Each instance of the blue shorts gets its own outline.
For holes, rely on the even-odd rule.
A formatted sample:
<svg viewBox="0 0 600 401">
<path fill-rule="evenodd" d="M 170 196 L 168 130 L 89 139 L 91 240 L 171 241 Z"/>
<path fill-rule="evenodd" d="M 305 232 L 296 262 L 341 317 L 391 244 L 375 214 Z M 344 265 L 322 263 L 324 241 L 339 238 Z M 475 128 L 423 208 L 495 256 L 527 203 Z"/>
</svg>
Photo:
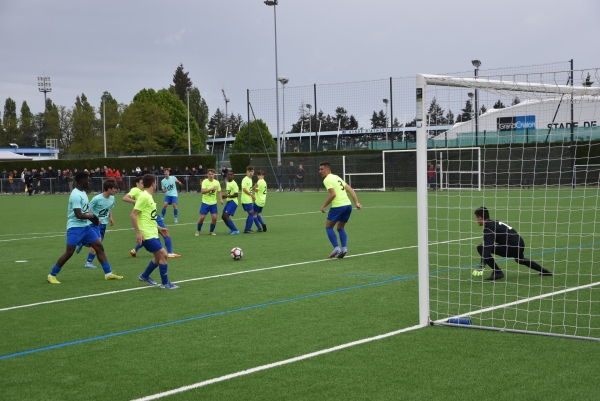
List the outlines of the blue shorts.
<svg viewBox="0 0 600 401">
<path fill-rule="evenodd" d="M 102 238 L 103 241 L 104 239 L 106 228 L 106 224 L 101 224 L 97 226 L 90 225 L 92 226 L 89 227 L 92 227 L 95 231 L 96 232 L 98 237 Z"/>
<path fill-rule="evenodd" d="M 202 202 L 200 210 L 200 215 L 215 214 L 219 213 L 218 212 L 218 209 L 216 204 L 212 205 L 208 205 Z"/>
<path fill-rule="evenodd" d="M 247 212 L 255 210 L 254 209 L 254 205 L 253 203 L 249 203 L 247 204 L 242 204 L 243 208 L 243 210 Z"/>
<path fill-rule="evenodd" d="M 259 206 L 255 204 L 254 207 L 254 212 L 257 213 L 261 213 L 263 210 L 263 206 Z"/>
<path fill-rule="evenodd" d="M 91 225 L 84 227 L 72 227 L 67 230 L 66 246 L 76 246 L 82 244 L 87 245 L 97 241 L 99 237 L 99 232 Z"/>
<path fill-rule="evenodd" d="M 166 203 L 168 203 L 168 205 L 175 204 L 177 204 L 178 198 L 177 196 L 165 196 L 164 201 Z"/>
<path fill-rule="evenodd" d="M 344 223 L 347 223 L 350 217 L 352 210 L 352 205 L 344 205 L 346 206 L 335 207 L 331 207 L 328 214 L 327 220 L 328 220 L 334 223 L 340 221 Z"/>
<path fill-rule="evenodd" d="M 236 210 L 238 205 L 234 201 L 230 201 L 226 203 L 223 212 L 224 213 L 230 216 L 234 216 Z"/>
<path fill-rule="evenodd" d="M 153 238 L 149 239 L 142 242 L 142 245 L 148 252 L 153 253 L 162 249 L 163 247 L 159 239 L 157 238 Z"/>
<path fill-rule="evenodd" d="M 163 228 L 167 228 L 164 222 L 164 221 L 160 215 L 157 215 L 156 217 L 156 221 L 158 226 Z"/>
</svg>

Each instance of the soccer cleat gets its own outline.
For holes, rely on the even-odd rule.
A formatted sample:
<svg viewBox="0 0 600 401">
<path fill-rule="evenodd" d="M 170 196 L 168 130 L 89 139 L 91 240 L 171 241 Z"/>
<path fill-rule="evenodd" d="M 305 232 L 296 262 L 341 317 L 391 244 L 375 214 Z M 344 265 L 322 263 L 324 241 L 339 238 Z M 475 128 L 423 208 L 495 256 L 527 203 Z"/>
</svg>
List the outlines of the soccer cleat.
<svg viewBox="0 0 600 401">
<path fill-rule="evenodd" d="M 261 229 L 259 229 L 255 232 L 259 233 L 262 233 L 263 232 L 262 227 Z"/>
<path fill-rule="evenodd" d="M 56 278 L 55 276 L 49 275 L 48 274 L 46 281 L 51 284 L 60 284 L 60 283 Z"/>
<path fill-rule="evenodd" d="M 94 266 L 92 262 L 88 262 L 83 266 L 86 268 L 96 268 L 96 267 L 95 264 Z"/>
<path fill-rule="evenodd" d="M 160 288 L 172 290 L 177 289 L 181 288 L 180 287 L 169 282 L 168 283 L 160 285 Z"/>
<path fill-rule="evenodd" d="M 176 217 L 174 220 L 175 225 L 176 224 L 178 223 L 178 219 Z"/>
<path fill-rule="evenodd" d="M 83 245 L 84 244 L 79 244 L 76 248 L 75 252 L 78 254 L 79 254 L 82 249 Z"/>
<path fill-rule="evenodd" d="M 342 250 L 337 256 L 337 258 L 341 259 L 344 258 L 347 253 L 347 250 Z"/>
<path fill-rule="evenodd" d="M 213 232 L 209 232 L 209 235 L 214 236 L 218 235 L 217 234 Z"/>
<path fill-rule="evenodd" d="M 246 230 L 245 229 L 244 234 L 254 234 L 254 231 L 250 230 Z"/>
<path fill-rule="evenodd" d="M 544 268 L 542 268 L 542 271 L 538 274 L 541 276 L 553 276 L 553 273 L 550 271 Z"/>
<path fill-rule="evenodd" d="M 484 279 L 484 280 L 489 281 L 493 281 L 498 280 L 504 278 L 504 274 L 503 272 L 498 270 L 499 271 L 494 271 L 490 276 Z"/>
<path fill-rule="evenodd" d="M 200 236 L 200 232 L 198 230 L 195 234 L 195 236 Z"/>
<path fill-rule="evenodd" d="M 123 278 L 123 276 L 119 276 L 111 272 L 109 275 L 105 275 L 105 280 L 119 280 Z"/>
<path fill-rule="evenodd" d="M 328 257 L 329 259 L 334 258 L 338 256 L 341 252 L 341 249 L 337 247 L 333 249 L 333 251 Z"/>
<path fill-rule="evenodd" d="M 169 253 L 168 256 L 168 258 L 181 258 L 181 255 L 174 253 Z"/>
<path fill-rule="evenodd" d="M 263 232 L 267 232 L 267 228 L 266 224 L 263 223 L 262 226 L 262 230 Z"/>
<path fill-rule="evenodd" d="M 142 282 L 146 282 L 148 285 L 153 286 L 158 286 L 158 284 L 151 278 L 150 277 L 146 278 L 141 275 L 138 278 L 138 280 Z"/>
<path fill-rule="evenodd" d="M 231 230 L 229 233 L 229 235 L 239 235 L 240 233 L 240 231 L 236 230 Z"/>
<path fill-rule="evenodd" d="M 136 257 L 137 255 L 137 253 L 135 249 L 131 249 L 133 250 L 130 250 L 129 254 L 133 257 Z"/>
</svg>

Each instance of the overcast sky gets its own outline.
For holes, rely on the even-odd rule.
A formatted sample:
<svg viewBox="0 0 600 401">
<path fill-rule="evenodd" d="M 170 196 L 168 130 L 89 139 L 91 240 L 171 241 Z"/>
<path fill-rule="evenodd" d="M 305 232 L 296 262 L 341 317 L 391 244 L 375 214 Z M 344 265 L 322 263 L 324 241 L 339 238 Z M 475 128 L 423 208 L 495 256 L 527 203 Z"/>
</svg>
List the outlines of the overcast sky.
<svg viewBox="0 0 600 401">
<path fill-rule="evenodd" d="M 37 76 L 51 76 L 52 92 L 48 95 L 56 104 L 71 107 L 77 95 L 84 93 L 94 107 L 99 107 L 102 91 L 109 91 L 118 102 L 127 103 L 143 88 L 161 89 L 170 86 L 175 68 L 181 63 L 207 102 L 212 116 L 217 107 L 224 108 L 221 88 L 225 89 L 230 100 L 229 111 L 246 115 L 246 89 L 273 88 L 275 83 L 274 26 L 273 8 L 258 0 L 205 1 L 197 0 L 0 0 L 0 103 L 9 97 L 16 101 L 18 110 L 25 100 L 35 114 L 43 110 L 43 94 L 37 91 Z M 483 60 L 482 69 L 537 64 L 574 59 L 576 68 L 600 67 L 597 42 L 600 37 L 600 0 L 508 0 L 496 1 L 436 0 L 407 1 L 393 0 L 368 1 L 348 0 L 281 0 L 277 10 L 277 29 L 279 74 L 290 78 L 288 87 L 304 85 L 414 76 L 418 72 L 433 73 L 470 70 L 472 58 Z"/>
</svg>

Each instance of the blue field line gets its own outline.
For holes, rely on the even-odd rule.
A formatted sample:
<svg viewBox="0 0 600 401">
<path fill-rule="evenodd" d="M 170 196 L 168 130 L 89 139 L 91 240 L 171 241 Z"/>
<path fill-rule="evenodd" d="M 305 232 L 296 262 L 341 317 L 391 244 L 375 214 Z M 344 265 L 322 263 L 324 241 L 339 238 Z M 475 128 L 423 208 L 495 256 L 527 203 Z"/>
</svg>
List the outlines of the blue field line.
<svg viewBox="0 0 600 401">
<path fill-rule="evenodd" d="M 417 275 L 396 277 L 386 280 L 347 287 L 284 299 L 228 310 L 210 313 L 188 318 L 158 324 L 144 327 L 127 330 L 79 340 L 71 341 L 14 353 L 0 356 L 0 360 L 8 359 L 31 354 L 69 346 L 100 340 L 148 330 L 159 328 L 206 318 L 224 315 L 232 313 L 244 311 L 306 299 L 326 295 L 389 283 L 412 278 L 417 277 Z"/>
</svg>

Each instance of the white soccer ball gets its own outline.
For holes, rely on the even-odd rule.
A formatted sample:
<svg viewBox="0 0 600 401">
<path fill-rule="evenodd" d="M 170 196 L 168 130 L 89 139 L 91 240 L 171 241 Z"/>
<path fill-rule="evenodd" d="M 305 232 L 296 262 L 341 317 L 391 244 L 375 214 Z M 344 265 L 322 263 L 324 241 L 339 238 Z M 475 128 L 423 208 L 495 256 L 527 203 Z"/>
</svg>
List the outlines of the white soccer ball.
<svg viewBox="0 0 600 401">
<path fill-rule="evenodd" d="M 241 260 L 243 256 L 243 252 L 241 248 L 237 247 L 236 247 L 231 250 L 230 255 L 233 260 Z"/>
</svg>

